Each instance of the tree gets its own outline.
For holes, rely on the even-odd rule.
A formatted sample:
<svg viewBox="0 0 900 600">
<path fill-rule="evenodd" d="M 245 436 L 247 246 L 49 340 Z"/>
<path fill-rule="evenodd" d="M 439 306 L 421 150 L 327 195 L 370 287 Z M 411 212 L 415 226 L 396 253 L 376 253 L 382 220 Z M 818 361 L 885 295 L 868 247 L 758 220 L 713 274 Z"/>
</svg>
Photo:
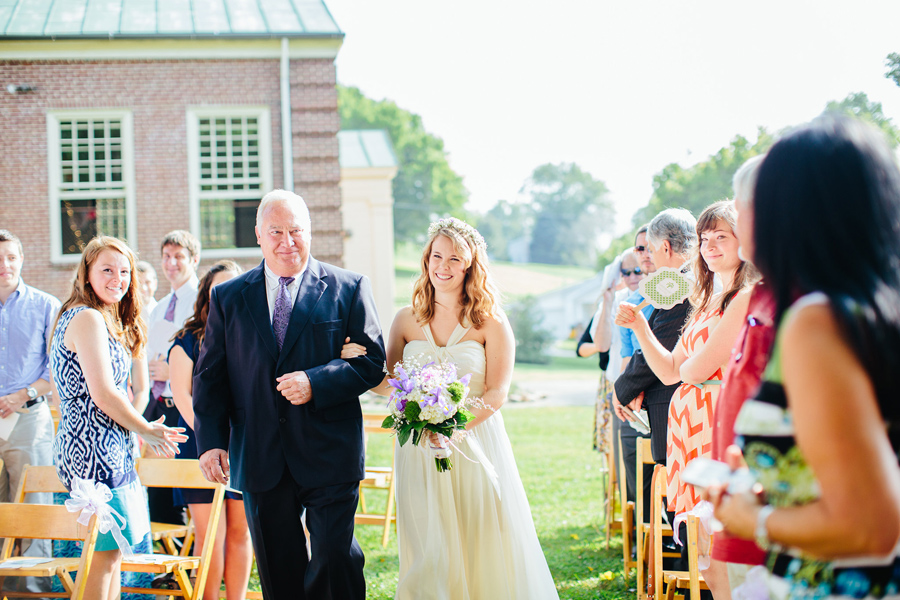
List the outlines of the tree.
<svg viewBox="0 0 900 600">
<path fill-rule="evenodd" d="M 466 219 L 463 207 L 469 196 L 461 177 L 450 168 L 442 140 L 426 131 L 420 116 L 398 107 L 395 102 L 388 100 L 376 101 L 365 96 L 358 88 L 338 85 L 338 106 L 342 129 L 386 129 L 390 135 L 399 164 L 398 172 L 393 181 L 395 242 L 423 243 L 429 223 L 436 218 L 450 215 Z"/>
<path fill-rule="evenodd" d="M 541 327 L 541 321 L 535 297 L 530 295 L 524 297 L 510 307 L 508 314 L 509 321 L 516 341 L 516 351 L 515 362 L 539 364 L 547 364 L 551 361 L 547 351 L 553 341 L 553 335 Z"/>
<path fill-rule="evenodd" d="M 608 198 L 606 185 L 573 163 L 541 165 L 534 170 L 530 179 L 525 182 L 521 192 L 529 196 L 535 214 L 530 247 L 530 260 L 534 262 L 593 266 L 596 255 L 598 235 L 612 230 L 614 214 L 612 205 Z"/>
<path fill-rule="evenodd" d="M 635 229 L 651 220 L 655 215 L 667 208 L 685 208 L 697 217 L 710 203 L 732 197 L 732 178 L 737 169 L 747 160 L 753 156 L 767 151 L 774 141 L 774 137 L 763 128 L 759 127 L 756 142 L 752 143 L 745 137 L 738 135 L 730 143 L 704 161 L 687 168 L 675 163 L 669 164 L 653 178 L 653 192 L 647 206 L 637 212 L 633 220 Z"/>
<path fill-rule="evenodd" d="M 530 236 L 533 225 L 534 211 L 530 204 L 514 203 L 504 200 L 500 200 L 486 213 L 479 218 L 477 227 L 487 242 L 489 256 L 494 259 L 508 261 L 513 259 L 509 252 L 509 246 L 511 242 L 521 239 L 526 239 Z"/>
<path fill-rule="evenodd" d="M 896 85 L 900 86 L 900 53 L 890 53 L 886 59 L 886 65 L 889 69 L 885 76 L 887 78 L 893 81 Z"/>
<path fill-rule="evenodd" d="M 844 114 L 858 118 L 874 126 L 883 132 L 893 148 L 897 148 L 900 143 L 900 130 L 893 124 L 891 119 L 885 116 L 882 109 L 882 103 L 871 101 L 864 92 L 850 93 L 843 101 L 832 101 L 827 104 L 825 112 Z M 899 56 L 895 53 L 890 56 Z"/>
<path fill-rule="evenodd" d="M 669 164 L 653 177 L 653 191 L 648 205 L 636 212 L 633 218 L 633 230 L 615 239 L 599 257 L 597 267 L 602 268 L 633 243 L 637 229 L 648 222 L 657 214 L 667 208 L 685 208 L 697 217 L 710 203 L 733 197 L 732 178 L 737 169 L 748 159 L 767 150 L 774 143 L 774 137 L 764 128 L 759 128 L 756 142 L 752 143 L 746 138 L 739 135 L 733 138 L 729 144 L 712 155 L 706 160 L 690 167 L 683 167 L 676 163 Z"/>
</svg>

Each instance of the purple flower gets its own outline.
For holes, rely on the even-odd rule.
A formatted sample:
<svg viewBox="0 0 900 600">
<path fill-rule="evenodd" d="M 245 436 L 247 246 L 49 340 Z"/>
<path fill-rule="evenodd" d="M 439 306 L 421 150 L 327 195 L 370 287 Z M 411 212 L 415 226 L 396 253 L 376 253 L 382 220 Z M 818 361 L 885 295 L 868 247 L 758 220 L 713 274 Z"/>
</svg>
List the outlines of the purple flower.
<svg viewBox="0 0 900 600">
<path fill-rule="evenodd" d="M 388 384 L 396 389 L 408 394 L 412 392 L 414 388 L 414 384 L 409 377 L 403 367 L 398 365 L 397 370 L 399 376 L 398 378 L 388 379 Z"/>
</svg>

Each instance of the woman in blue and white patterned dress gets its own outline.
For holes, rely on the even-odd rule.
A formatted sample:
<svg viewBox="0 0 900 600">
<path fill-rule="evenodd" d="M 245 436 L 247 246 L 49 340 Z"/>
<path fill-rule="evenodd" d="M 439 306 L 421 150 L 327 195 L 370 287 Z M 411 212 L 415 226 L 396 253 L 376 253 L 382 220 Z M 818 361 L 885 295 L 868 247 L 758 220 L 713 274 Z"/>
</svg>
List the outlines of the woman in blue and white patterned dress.
<svg viewBox="0 0 900 600">
<path fill-rule="evenodd" d="M 72 292 L 61 308 L 54 330 L 50 354 L 51 370 L 60 403 L 61 418 L 53 446 L 57 471 L 61 481 L 70 489 L 77 478 L 106 484 L 114 493 L 109 505 L 125 518 L 126 525 L 121 532 L 129 544 L 139 543 L 149 531 L 149 517 L 143 493 L 134 468 L 134 432 L 140 435 L 159 456 L 173 457 L 177 452 L 178 443 L 186 439 L 181 428 L 168 427 L 161 421 L 147 422 L 128 400 L 126 385 L 135 360 L 137 380 L 147 381 L 146 359 L 143 354 L 147 330 L 140 316 L 141 302 L 133 252 L 120 240 L 110 237 L 96 237 L 86 246 L 78 266 Z M 118 597 L 120 589 L 119 568 L 122 556 L 111 532 L 99 535 L 86 589 L 90 597 L 104 599 Z"/>
</svg>

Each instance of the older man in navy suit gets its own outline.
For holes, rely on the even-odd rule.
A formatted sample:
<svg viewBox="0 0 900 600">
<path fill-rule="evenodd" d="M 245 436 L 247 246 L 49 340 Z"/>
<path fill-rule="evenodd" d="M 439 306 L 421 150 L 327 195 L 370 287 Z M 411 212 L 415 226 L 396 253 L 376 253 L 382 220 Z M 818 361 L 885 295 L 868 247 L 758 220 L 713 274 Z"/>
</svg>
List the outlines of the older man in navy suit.
<svg viewBox="0 0 900 600">
<path fill-rule="evenodd" d="M 200 464 L 207 480 L 232 483 L 242 491 L 265 599 L 364 599 L 364 556 L 353 534 L 359 482 L 364 476 L 363 433 L 359 395 L 382 381 L 385 356 L 382 336 L 369 281 L 360 275 L 320 262 L 310 256 L 310 216 L 302 197 L 279 189 L 264 196 L 258 208 L 256 234 L 265 259 L 260 266 L 213 289 L 205 336 L 194 374 L 193 399 Z M 367 355 L 345 361 L 340 358 L 341 345 L 347 336 L 366 347 Z M 307 557 L 306 540 L 300 518 L 305 508 L 312 556 Z"/>
</svg>

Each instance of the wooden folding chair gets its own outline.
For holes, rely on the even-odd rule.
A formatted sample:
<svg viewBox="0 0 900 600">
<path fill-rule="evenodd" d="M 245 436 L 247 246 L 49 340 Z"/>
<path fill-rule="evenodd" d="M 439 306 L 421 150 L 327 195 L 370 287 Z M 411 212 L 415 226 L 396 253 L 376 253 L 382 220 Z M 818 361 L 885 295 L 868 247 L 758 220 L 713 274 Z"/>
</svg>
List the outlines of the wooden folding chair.
<svg viewBox="0 0 900 600">
<path fill-rule="evenodd" d="M 366 463 L 365 470 L 365 477 L 360 483 L 359 497 L 360 496 L 359 512 L 355 515 L 355 524 L 379 525 L 383 527 L 382 540 L 382 546 L 386 547 L 389 539 L 391 526 L 396 522 L 396 517 L 393 512 L 395 500 L 394 455 L 394 445 L 391 441 L 391 466 L 385 467 L 373 466 Z M 364 434 L 368 450 L 368 437 L 373 434 L 390 435 L 393 430 L 381 428 L 383 420 L 389 415 L 386 413 L 363 414 Z M 368 513 L 364 489 L 380 489 L 387 490 L 386 507 L 384 513 Z"/>
<path fill-rule="evenodd" d="M 141 484 L 152 487 L 175 488 L 214 489 L 214 494 L 205 539 L 204 547 L 200 556 L 183 556 L 144 554 L 137 555 L 132 559 L 123 559 L 121 570 L 126 571 L 152 573 L 156 575 L 172 573 L 180 589 L 168 590 L 128 587 L 121 588 L 123 593 L 140 593 L 182 597 L 186 599 L 196 600 L 202 596 L 207 577 L 223 503 L 225 490 L 223 485 L 209 482 L 205 479 L 200 469 L 198 460 L 188 459 L 155 459 L 139 458 L 136 462 L 136 468 Z M 188 571 L 195 569 L 196 582 L 192 584 Z"/>
<path fill-rule="evenodd" d="M 637 550 L 636 556 L 637 578 L 637 599 L 641 600 L 646 596 L 647 582 L 647 570 L 648 566 L 650 524 L 648 520 L 649 516 L 644 514 L 644 464 L 655 464 L 652 455 L 651 438 L 637 438 L 636 461 L 635 512 L 636 516 L 635 523 Z"/>
<path fill-rule="evenodd" d="M 698 546 L 699 534 L 699 519 L 693 515 L 688 515 L 687 522 L 689 572 L 676 571 L 666 572 L 666 600 L 674 600 L 676 588 L 689 589 L 690 600 L 699 600 L 701 590 L 710 590 L 699 570 L 698 564 L 699 560 Z"/>
<path fill-rule="evenodd" d="M 0 586 L 7 577 L 58 577 L 65 591 L 60 593 L 46 592 L 1 592 L 2 596 L 10 598 L 35 598 L 54 597 L 81 600 L 85 594 L 87 577 L 95 549 L 98 531 L 97 517 L 92 516 L 87 527 L 78 524 L 79 513 L 70 513 L 65 506 L 15 503 L 0 503 L 0 537 L 6 538 L 0 558 Z M 16 562 L 25 564 L 30 557 L 10 557 L 15 539 L 75 540 L 83 542 L 81 558 L 52 558 L 48 561 L 31 566 L 16 566 Z M 72 571 L 77 571 L 76 579 L 72 581 Z"/>
<path fill-rule="evenodd" d="M 652 487 L 653 493 L 652 537 L 653 549 L 653 566 L 650 572 L 653 584 L 654 595 L 655 599 L 661 599 L 664 585 L 667 600 L 673 600 L 677 588 L 688 588 L 692 590 L 691 600 L 699 600 L 700 589 L 709 589 L 699 572 L 698 566 L 697 541 L 698 536 L 696 516 L 688 515 L 688 540 L 682 540 L 689 545 L 689 571 L 663 570 L 663 557 L 680 557 L 681 553 L 664 553 L 662 549 L 663 537 L 672 535 L 672 528 L 663 522 L 662 509 L 666 496 L 666 468 L 657 464 L 654 471 Z M 691 519 L 695 528 L 691 534 Z"/>
<path fill-rule="evenodd" d="M 620 487 L 618 479 L 625 476 L 621 470 L 617 473 L 617 465 L 614 448 L 618 445 L 619 440 L 614 437 L 614 429 L 612 419 L 617 417 L 612 416 L 608 421 L 606 436 L 597 433 L 595 443 L 599 444 L 603 436 L 609 441 L 605 457 L 605 462 L 600 471 L 606 474 L 606 491 L 604 503 L 605 507 L 605 528 L 606 548 L 609 549 L 612 531 L 622 531 L 625 508 L 626 496 L 619 496 Z M 601 402 L 605 406 L 607 393 L 612 389 L 605 372 L 601 375 L 598 396 L 598 406 L 595 412 L 595 422 L 602 412 Z"/>
<path fill-rule="evenodd" d="M 628 578 L 631 569 L 637 567 L 637 561 L 632 556 L 632 552 L 633 544 L 632 539 L 635 529 L 634 521 L 635 517 L 635 501 L 627 501 L 627 484 L 625 474 L 625 464 L 621 438 L 616 440 L 619 450 L 619 470 L 621 474 L 619 485 L 619 495 L 621 499 L 622 507 L 622 517 L 621 526 L 623 542 L 623 555 L 624 577 Z"/>
<path fill-rule="evenodd" d="M 195 537 L 194 524 L 188 508 L 187 511 L 187 523 L 172 523 L 151 521 L 151 536 L 152 542 L 160 542 L 167 553 L 174 555 L 188 556 Z M 149 449 L 149 444 L 143 444 L 140 455 L 142 459 L 157 459 Z M 175 540 L 182 539 L 180 551 Z"/>
</svg>

